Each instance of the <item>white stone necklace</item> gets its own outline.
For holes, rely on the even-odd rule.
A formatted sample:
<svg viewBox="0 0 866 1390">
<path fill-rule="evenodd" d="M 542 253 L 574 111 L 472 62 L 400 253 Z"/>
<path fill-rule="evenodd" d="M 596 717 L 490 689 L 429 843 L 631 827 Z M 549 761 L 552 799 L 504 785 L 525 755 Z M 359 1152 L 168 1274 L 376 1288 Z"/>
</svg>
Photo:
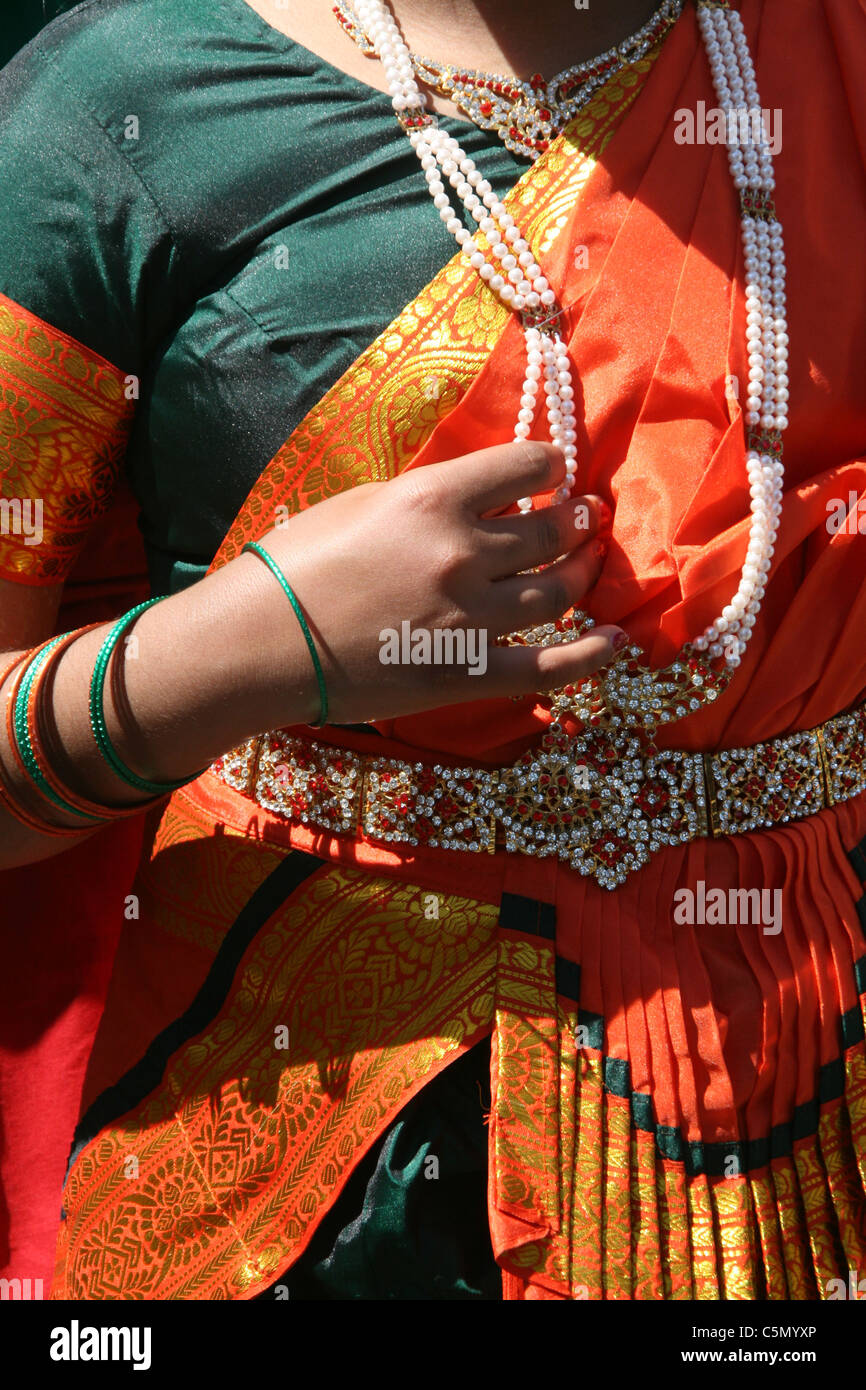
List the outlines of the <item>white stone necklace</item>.
<svg viewBox="0 0 866 1390">
<path fill-rule="evenodd" d="M 657 672 L 639 664 L 640 648 L 633 647 L 601 677 L 553 700 L 554 728 L 559 715 L 572 711 L 585 723 L 619 723 L 615 710 L 630 710 L 629 722 L 652 737 L 658 722 L 681 717 L 717 696 L 741 661 L 765 593 L 782 506 L 783 476 L 781 436 L 788 423 L 787 335 L 783 238 L 772 200 L 775 183 L 772 160 L 761 122 L 739 121 L 737 112 L 762 110 L 752 60 L 739 14 L 716 0 L 697 0 L 697 14 L 719 106 L 725 111 L 730 171 L 740 198 L 746 277 L 747 338 L 749 370 L 745 420 L 748 430 L 746 459 L 752 514 L 748 546 L 738 588 L 726 607 L 683 652 L 687 660 Z M 513 440 L 529 439 L 537 411 L 539 390 L 543 389 L 550 438 L 565 454 L 567 479 L 554 495 L 555 503 L 567 499 L 573 488 L 578 470 L 571 364 L 560 330 L 562 309 L 518 225 L 457 141 L 440 128 L 418 85 L 412 57 L 382 0 L 356 0 L 357 16 L 384 66 L 395 113 L 417 154 L 438 214 L 473 268 L 502 303 L 522 317 L 527 363 Z M 544 643 L 572 640 L 593 622 L 579 611 L 572 618 L 515 636 L 517 641 Z M 485 239 L 485 247 L 456 214 L 445 185 L 449 184 Z M 531 511 L 534 499 L 525 496 L 517 503 L 521 512 Z M 741 146 L 738 134 L 745 128 L 755 143 Z"/>
</svg>

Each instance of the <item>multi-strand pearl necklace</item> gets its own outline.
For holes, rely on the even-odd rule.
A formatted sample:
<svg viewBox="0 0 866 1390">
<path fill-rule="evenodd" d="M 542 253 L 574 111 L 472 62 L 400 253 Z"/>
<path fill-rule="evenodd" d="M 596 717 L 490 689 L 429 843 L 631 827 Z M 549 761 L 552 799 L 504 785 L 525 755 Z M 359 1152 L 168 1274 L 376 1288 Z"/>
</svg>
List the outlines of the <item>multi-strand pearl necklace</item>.
<svg viewBox="0 0 866 1390">
<path fill-rule="evenodd" d="M 382 61 L 392 97 L 392 105 L 417 154 L 439 216 L 483 281 L 505 306 L 523 316 L 527 364 L 513 440 L 527 440 L 536 414 L 542 380 L 551 440 L 561 448 L 565 456 L 567 480 L 554 496 L 557 501 L 564 501 L 571 491 L 577 471 L 576 431 L 574 425 L 574 390 L 566 345 L 556 327 L 542 335 L 539 323 L 551 329 L 557 316 L 556 297 L 513 217 L 455 138 L 440 129 L 434 115 L 425 111 L 425 99 L 417 85 L 412 58 L 392 18 L 380 0 L 357 0 L 358 17 Z M 492 261 L 456 213 L 444 186 L 446 179 L 487 240 Z M 532 497 L 523 497 L 517 502 L 521 513 L 532 510 Z"/>
<path fill-rule="evenodd" d="M 693 644 L 696 650 L 723 657 L 731 669 L 739 665 L 765 593 L 782 506 L 784 470 L 781 457 L 781 435 L 788 425 L 787 333 L 783 234 L 773 206 L 774 174 L 770 152 L 763 138 L 742 150 L 737 140 L 728 140 L 728 156 L 733 182 L 741 197 L 741 226 L 744 249 L 749 372 L 746 407 L 749 446 L 746 461 L 750 487 L 752 520 L 747 552 L 738 589 L 731 601 Z M 763 113 L 752 60 L 739 13 L 714 4 L 698 3 L 698 22 L 705 44 L 718 103 L 726 114 L 729 137 L 739 113 L 745 109 L 749 129 L 753 113 Z"/>
<path fill-rule="evenodd" d="M 745 419 L 748 429 L 746 464 L 750 486 L 752 520 L 747 551 L 738 589 L 728 605 L 690 646 L 713 662 L 722 661 L 726 679 L 741 662 L 766 590 L 781 509 L 784 471 L 781 460 L 781 435 L 788 422 L 787 334 L 785 312 L 785 269 L 782 230 L 773 208 L 774 168 L 761 123 L 754 144 L 740 149 L 741 114 L 751 139 L 753 113 L 763 111 L 740 15 L 723 0 L 697 0 L 698 22 L 704 40 L 718 102 L 726 117 L 730 169 L 741 200 L 741 221 L 745 258 L 749 372 Z M 567 479 L 554 495 L 556 503 L 568 498 L 578 473 L 571 365 L 559 325 L 563 311 L 518 225 L 457 141 L 439 127 L 418 86 L 411 55 L 382 0 L 356 0 L 357 15 L 383 63 L 396 114 L 420 160 L 435 207 L 471 265 L 501 302 L 522 317 L 528 359 L 513 440 L 528 439 L 536 416 L 539 390 L 543 385 L 550 437 L 565 454 Z M 486 240 L 487 252 L 456 213 L 445 188 L 448 182 Z M 526 496 L 517 502 L 521 513 L 532 509 L 533 499 Z"/>
</svg>

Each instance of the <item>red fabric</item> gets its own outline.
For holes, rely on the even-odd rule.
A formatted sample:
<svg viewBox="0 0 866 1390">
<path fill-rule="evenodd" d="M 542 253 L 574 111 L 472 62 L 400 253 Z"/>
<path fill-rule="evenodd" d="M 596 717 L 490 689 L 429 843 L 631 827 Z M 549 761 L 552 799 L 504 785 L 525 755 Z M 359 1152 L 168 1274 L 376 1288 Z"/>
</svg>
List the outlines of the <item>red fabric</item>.
<svg viewBox="0 0 866 1390">
<path fill-rule="evenodd" d="M 0 980 L 0 1142 L 2 1146 L 2 1186 L 0 1190 L 0 1263 L 6 1276 L 44 1280 L 46 1294 L 50 1281 L 63 1180 L 89 1053 L 101 1014 L 123 915 L 124 899 L 141 850 L 141 820 L 112 825 L 106 832 L 63 855 L 62 873 L 37 864 L 3 874 L 3 968 Z"/>
<path fill-rule="evenodd" d="M 599 621 L 621 623 L 657 665 L 671 661 L 683 642 L 708 624 L 735 593 L 747 543 L 749 508 L 740 406 L 726 389 L 726 377 L 737 377 L 742 400 L 748 376 L 738 202 L 722 145 L 675 143 L 676 112 L 716 106 L 705 55 L 690 8 L 662 51 L 635 106 L 611 141 L 543 264 L 569 316 L 569 346 L 578 385 L 578 456 L 590 467 L 584 484 L 615 504 L 611 553 L 586 606 Z M 845 853 L 866 834 L 866 801 L 862 796 L 805 822 L 746 837 L 666 848 L 612 896 L 560 865 L 556 873 L 557 953 L 581 966 L 581 1006 L 604 1019 L 606 1056 L 630 1064 L 639 1093 L 651 1096 L 658 1122 L 696 1140 L 760 1139 L 816 1094 L 819 1068 L 839 1060 L 838 1019 L 857 1005 L 853 965 L 866 951 L 857 903 L 863 892 Z M 866 352 L 866 266 L 860 249 L 866 240 L 866 116 L 856 91 L 866 57 L 865 5 L 843 0 L 812 0 L 797 7 L 796 28 L 786 0 L 741 0 L 764 108 L 782 125 L 775 202 L 785 231 L 789 300 L 791 423 L 785 437 L 786 491 L 771 583 L 742 668 L 717 704 L 663 730 L 663 746 L 709 750 L 747 745 L 817 725 L 862 700 L 866 687 L 866 546 L 856 528 L 827 528 L 839 500 L 866 494 L 866 403 L 861 378 Z M 489 763 L 508 762 L 544 728 L 548 712 L 530 700 L 467 705 L 379 723 L 394 756 L 433 762 L 441 755 Z M 513 321 L 464 395 L 407 466 L 433 465 L 506 438 L 523 374 L 521 333 Z M 670 916 L 674 889 L 703 881 L 717 889 L 748 886 L 780 894 L 785 931 L 777 937 L 747 928 L 676 925 Z M 291 439 L 283 449 L 279 471 L 244 505 L 234 532 L 260 535 L 274 502 L 314 494 L 302 479 L 329 457 L 338 470 L 337 439 L 305 439 L 293 466 Z M 829 1228 L 813 1189 L 781 1211 L 789 1260 L 823 1248 Z M 814 1270 L 788 1276 L 793 1297 L 816 1297 L 824 1272 L 817 1256 Z M 503 1264 L 514 1257 L 515 1233 L 491 1210 L 494 1249 Z M 863 1100 L 852 1053 L 845 1056 L 851 1079 L 845 1099 L 853 1136 Z M 433 855 L 394 847 L 408 879 Z M 696 1220 L 712 1256 L 705 1194 L 693 1192 Z M 474 865 L 449 863 L 442 855 L 442 885 L 452 886 Z M 851 1181 L 864 1138 L 859 1126 L 842 1168 Z M 320 835 L 315 851 L 330 855 L 336 848 Z M 282 827 L 285 841 L 301 844 L 301 833 Z M 542 1218 L 524 1240 L 544 1238 Z M 364 745 L 333 730 L 333 741 Z M 862 1191 L 857 1206 L 862 1242 Z"/>
<path fill-rule="evenodd" d="M 141 850 L 143 821 L 138 819 L 118 823 L 49 864 L 39 863 L 3 873 L 0 900 L 0 937 L 3 965 L 0 974 L 0 1276 L 43 1280 L 46 1296 L 52 1271 L 63 1180 L 88 1057 L 102 1011 L 129 888 Z M 126 489 L 121 488 L 109 513 L 93 533 L 66 586 L 56 631 L 114 617 L 147 596 L 144 550 L 135 522 L 137 505 Z"/>
</svg>

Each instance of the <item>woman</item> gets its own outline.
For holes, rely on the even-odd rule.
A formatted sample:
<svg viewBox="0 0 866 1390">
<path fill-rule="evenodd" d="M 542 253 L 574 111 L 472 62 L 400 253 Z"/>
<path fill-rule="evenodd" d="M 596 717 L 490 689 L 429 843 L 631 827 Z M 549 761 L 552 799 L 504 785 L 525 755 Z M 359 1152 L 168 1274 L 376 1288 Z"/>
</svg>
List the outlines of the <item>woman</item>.
<svg viewBox="0 0 866 1390">
<path fill-rule="evenodd" d="M 97 3 L 59 20 L 7 71 L 1 145 L 10 185 L 22 191 L 3 242 L 12 499 L 23 503 L 5 554 L 10 714 L 3 757 L 9 869 L 44 858 L 86 895 L 110 843 L 118 864 L 98 911 L 123 925 L 64 1190 L 55 1296 L 80 1298 L 445 1297 L 510 1298 L 817 1298 L 864 1255 L 862 840 L 865 836 L 858 528 L 827 529 L 834 502 L 862 491 L 864 422 L 851 365 L 862 359 L 858 266 L 838 268 L 839 229 L 863 230 L 862 130 L 851 99 L 863 21 L 842 3 L 812 3 L 794 44 L 777 0 L 743 0 L 742 32 L 728 7 L 626 4 L 588 18 L 561 5 L 529 33 L 512 7 L 396 5 L 411 50 L 467 66 L 439 73 L 410 59 L 380 4 L 290 11 L 244 0 Z M 53 630 L 60 584 L 120 470 L 133 487 L 156 605 L 41 652 L 32 647 Z M 709 106 L 753 105 L 752 54 L 763 105 L 786 120 L 782 151 L 714 144 L 697 125 Z M 472 89 L 473 70 L 553 73 L 567 43 L 575 88 Z M 491 637 L 485 668 L 427 664 L 424 640 L 442 632 Z M 431 125 L 416 84 L 422 76 L 474 116 L 443 106 Z M 453 206 L 474 201 L 482 226 L 469 243 Z M 582 617 L 552 625 L 579 602 L 599 624 L 589 636 Z M 122 859 L 138 834 L 143 846 L 134 879 Z M 33 147 L 34 101 L 53 118 Z M 34 539 L 41 492 L 50 524 Z"/>
</svg>

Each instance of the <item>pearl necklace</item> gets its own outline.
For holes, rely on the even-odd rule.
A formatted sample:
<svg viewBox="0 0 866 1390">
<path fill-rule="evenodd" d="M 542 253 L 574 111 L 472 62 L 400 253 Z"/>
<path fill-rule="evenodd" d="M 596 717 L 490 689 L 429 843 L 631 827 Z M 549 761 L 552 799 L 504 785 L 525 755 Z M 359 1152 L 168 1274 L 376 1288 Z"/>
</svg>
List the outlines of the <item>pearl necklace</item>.
<svg viewBox="0 0 866 1390">
<path fill-rule="evenodd" d="M 555 501 L 564 501 L 570 493 L 577 473 L 577 458 L 573 384 L 566 345 L 554 325 L 562 311 L 556 308 L 556 297 L 514 219 L 456 140 L 439 127 L 435 116 L 425 111 L 425 100 L 417 84 L 411 57 L 392 18 L 379 0 L 358 0 L 357 13 L 383 64 L 392 97 L 392 105 L 420 161 L 434 203 L 444 224 L 481 278 L 507 307 L 523 315 L 527 365 L 513 437 L 515 442 L 528 439 L 537 412 L 539 387 L 543 379 L 550 438 L 565 454 L 567 479 L 555 494 Z M 467 212 L 475 219 L 489 246 L 492 262 L 456 213 L 445 190 L 444 178 L 451 184 Z M 532 497 L 523 497 L 517 502 L 521 513 L 532 510 Z"/>
<path fill-rule="evenodd" d="M 644 57 L 680 15 L 684 0 L 663 0 L 658 9 L 636 33 L 598 56 L 563 70 L 547 82 L 539 72 L 525 80 L 445 64 L 410 53 L 415 73 L 429 86 L 450 99 L 480 128 L 495 131 L 508 150 L 522 157 L 536 159 L 574 116 L 589 102 L 595 91 L 626 65 Z M 332 7 L 343 28 L 366 55 L 377 53 L 349 3 L 339 0 Z"/>
<path fill-rule="evenodd" d="M 739 147 L 737 110 L 762 111 L 752 60 L 739 14 L 723 0 L 697 0 L 697 16 L 719 105 L 726 114 L 728 164 L 740 199 L 746 278 L 747 337 L 749 372 L 745 420 L 748 428 L 746 460 L 752 515 L 748 545 L 739 585 L 730 602 L 683 653 L 706 656 L 650 675 L 636 663 L 640 648 L 630 648 L 632 680 L 620 671 L 612 687 L 638 718 L 649 679 L 668 677 L 670 697 L 665 713 L 645 715 L 645 727 L 652 733 L 659 718 L 681 717 L 706 699 L 714 699 L 741 661 L 765 593 L 782 506 L 783 476 L 781 436 L 788 423 L 787 330 L 785 311 L 785 264 L 782 230 L 773 206 L 773 163 L 761 126 L 755 146 Z M 550 437 L 565 455 L 567 480 L 554 494 L 554 502 L 564 501 L 572 490 L 578 469 L 571 369 L 566 345 L 558 328 L 563 311 L 518 225 L 455 139 L 440 128 L 418 86 L 412 57 L 382 0 L 357 0 L 357 15 L 384 66 L 395 113 L 418 157 L 438 214 L 472 266 L 500 301 L 523 318 L 527 364 L 513 440 L 527 440 L 534 422 L 542 382 Z M 593 622 L 578 611 L 574 618 L 516 637 L 546 641 L 571 640 Z M 554 701 L 554 711 L 570 708 L 587 718 L 591 709 L 588 684 Z M 486 240 L 486 250 L 457 215 L 444 188 L 448 182 Z M 517 503 L 522 514 L 532 510 L 533 498 L 524 497 Z M 691 681 L 690 700 L 681 691 Z"/>
<path fill-rule="evenodd" d="M 741 198 L 741 229 L 744 248 L 749 372 L 745 419 L 748 428 L 746 464 L 750 487 L 752 521 L 747 552 L 737 592 L 727 606 L 693 643 L 695 650 L 723 657 L 730 668 L 737 667 L 750 637 L 766 588 L 782 506 L 784 472 L 781 435 L 788 425 L 788 344 L 785 285 L 786 272 L 782 226 L 777 219 L 772 198 L 775 182 L 772 159 L 760 124 L 761 139 L 743 152 L 736 140 L 728 142 L 727 151 L 733 182 Z M 737 110 L 763 111 L 753 64 L 739 13 L 702 0 L 698 5 L 698 23 L 703 37 L 719 106 L 726 112 L 726 131 L 736 130 Z"/>
</svg>

